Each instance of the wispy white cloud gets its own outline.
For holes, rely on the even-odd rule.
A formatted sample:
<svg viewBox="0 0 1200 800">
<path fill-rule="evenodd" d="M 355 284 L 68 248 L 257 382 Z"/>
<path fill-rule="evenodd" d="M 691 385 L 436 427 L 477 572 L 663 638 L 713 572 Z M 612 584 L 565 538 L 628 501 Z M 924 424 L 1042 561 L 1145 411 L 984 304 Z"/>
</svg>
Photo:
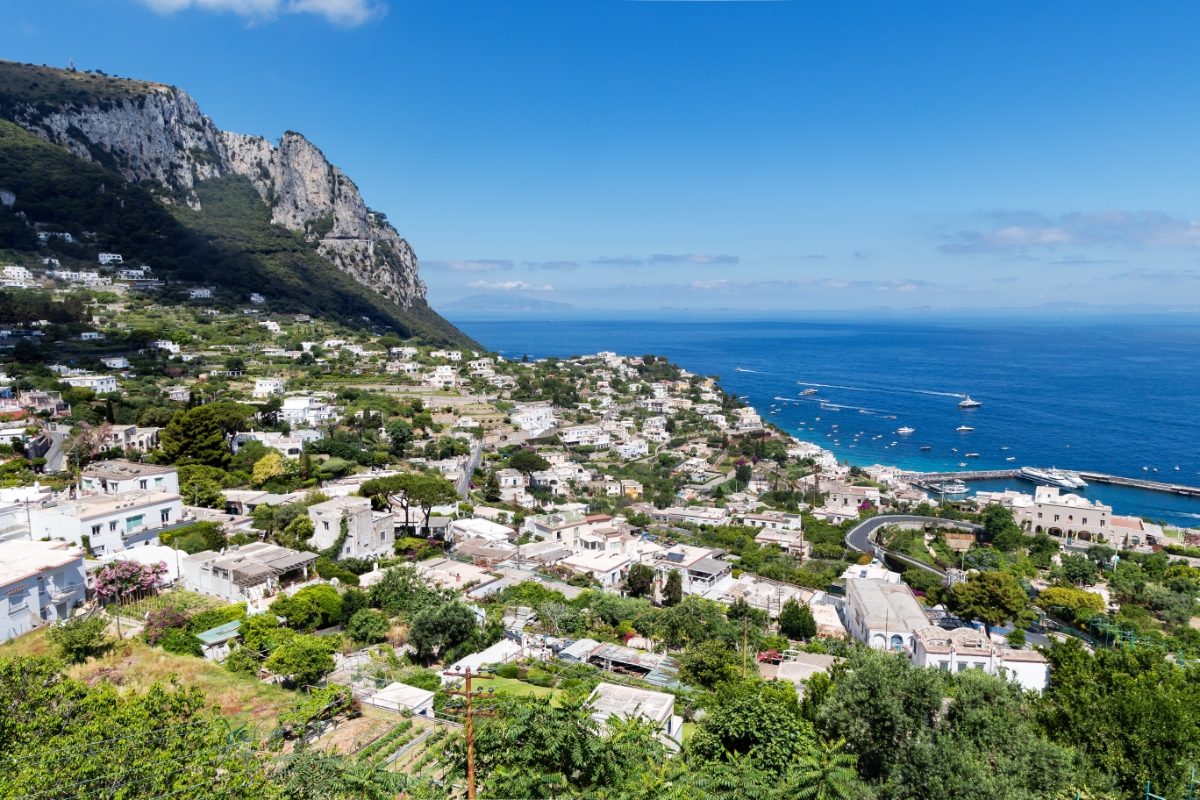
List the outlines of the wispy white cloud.
<svg viewBox="0 0 1200 800">
<path fill-rule="evenodd" d="M 513 262 L 509 260 L 485 259 L 475 260 L 433 260 L 421 262 L 421 266 L 432 269 L 459 272 L 488 272 L 504 270 L 509 270 L 513 268 Z"/>
<path fill-rule="evenodd" d="M 576 269 L 580 266 L 578 262 L 566 260 L 552 260 L 550 261 L 527 261 L 522 263 L 522 266 L 531 269 L 563 271 L 571 271 Z"/>
<path fill-rule="evenodd" d="M 628 256 L 602 256 L 591 260 L 590 263 L 594 265 L 611 266 L 636 266 L 643 263 L 641 259 L 626 255 Z"/>
<path fill-rule="evenodd" d="M 699 253 L 689 253 L 685 254 L 654 254 L 649 258 L 650 263 L 665 264 L 725 265 L 731 265 L 739 263 L 739 258 L 734 255 L 723 255 Z"/>
<path fill-rule="evenodd" d="M 387 5 L 379 0 L 138 0 L 160 14 L 170 14 L 189 9 L 234 14 L 255 22 L 266 22 L 288 13 L 304 13 L 318 15 L 332 23 L 344 27 L 355 27 L 386 15 Z"/>
<path fill-rule="evenodd" d="M 1144 281 L 1162 283 L 1183 283 L 1200 282 L 1200 270 L 1192 269 L 1169 269 L 1137 268 L 1117 273 L 1111 277 L 1115 280 Z"/>
<path fill-rule="evenodd" d="M 538 285 L 532 284 L 528 282 L 519 280 L 496 282 L 492 282 L 481 280 L 468 282 L 467 287 L 497 291 L 554 291 L 554 287 L 550 284 Z"/>
<path fill-rule="evenodd" d="M 977 229 L 964 229 L 946 237 L 939 250 L 951 254 L 998 253 L 1075 246 L 1112 246 L 1130 248 L 1180 248 L 1200 245 L 1200 220 L 1176 216 L 1161 212 L 1104 211 L 1100 212 L 1081 212 L 1052 216 L 1029 212 L 988 214 L 991 225 Z"/>
</svg>

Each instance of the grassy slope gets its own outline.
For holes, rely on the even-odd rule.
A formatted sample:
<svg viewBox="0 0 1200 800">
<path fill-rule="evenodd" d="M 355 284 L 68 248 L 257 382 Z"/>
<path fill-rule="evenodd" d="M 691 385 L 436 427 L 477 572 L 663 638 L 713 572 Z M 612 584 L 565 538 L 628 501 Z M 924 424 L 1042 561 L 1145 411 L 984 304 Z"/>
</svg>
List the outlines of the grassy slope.
<svg viewBox="0 0 1200 800">
<path fill-rule="evenodd" d="M 72 72 L 62 69 L 0 60 L 0 107 L 17 102 L 24 104 L 58 106 L 70 103 L 82 104 L 92 102 L 118 101 L 142 95 L 158 84 L 84 72 Z"/>
<path fill-rule="evenodd" d="M 183 685 L 197 687 L 203 691 L 209 704 L 219 708 L 224 715 L 236 721 L 260 725 L 260 730 L 265 732 L 274 726 L 276 715 L 295 699 L 295 694 L 277 686 L 228 672 L 218 665 L 199 658 L 175 655 L 135 640 L 127 640 L 120 643 L 107 655 L 69 668 L 69 675 L 86 681 L 105 680 L 116 685 L 136 690 L 143 690 L 155 683 L 165 684 L 176 678 Z M 50 648 L 46 638 L 47 628 L 43 627 L 0 646 L 0 658 L 50 654 Z"/>
</svg>

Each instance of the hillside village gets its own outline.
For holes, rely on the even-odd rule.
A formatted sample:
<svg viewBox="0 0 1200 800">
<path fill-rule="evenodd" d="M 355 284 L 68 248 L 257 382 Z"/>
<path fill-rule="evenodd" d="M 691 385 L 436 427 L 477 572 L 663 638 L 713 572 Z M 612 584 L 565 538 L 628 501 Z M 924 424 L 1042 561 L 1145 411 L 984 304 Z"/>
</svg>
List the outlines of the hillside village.
<svg viewBox="0 0 1200 800">
<path fill-rule="evenodd" d="M 1180 659 L 1198 651 L 1192 620 L 1200 581 L 1190 534 L 1115 514 L 1106 506 L 1049 489 L 952 501 L 930 495 L 894 467 L 849 467 L 818 446 L 780 432 L 716 383 L 654 356 L 611 353 L 547 360 L 439 347 L 273 309 L 258 295 L 230 298 L 204 287 L 145 283 L 154 279 L 108 263 L 87 277 L 6 265 L 8 328 L 2 332 L 0 511 L 0 640 L 39 653 L 65 628 L 98 625 L 98 640 L 129 642 L 120 658 L 96 642 L 92 661 L 120 674 L 158 649 L 253 686 L 271 687 L 276 735 L 437 784 L 460 769 L 463 676 L 482 675 L 500 695 L 577 698 L 580 710 L 603 729 L 614 716 L 644 722 L 666 754 L 709 745 L 723 685 L 748 674 L 789 690 L 792 704 L 881 651 L 947 676 L 975 670 L 999 677 L 1016 691 L 1045 692 L 1055 679 L 1052 643 L 1069 639 L 1093 650 L 1138 640 L 1167 645 Z"/>
</svg>

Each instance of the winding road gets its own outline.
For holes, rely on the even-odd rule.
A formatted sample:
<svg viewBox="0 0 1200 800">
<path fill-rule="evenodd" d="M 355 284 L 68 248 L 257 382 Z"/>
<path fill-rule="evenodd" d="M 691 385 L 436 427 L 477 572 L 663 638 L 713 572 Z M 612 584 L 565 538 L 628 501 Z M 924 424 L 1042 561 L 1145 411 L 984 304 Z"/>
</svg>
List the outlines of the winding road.
<svg viewBox="0 0 1200 800">
<path fill-rule="evenodd" d="M 943 518 L 909 515 L 879 515 L 863 521 L 848 531 L 845 537 L 846 546 L 856 551 L 889 557 L 897 561 L 928 571 L 941 577 L 946 577 L 946 572 L 931 565 L 905 555 L 888 550 L 875 542 L 873 538 L 877 531 L 885 526 L 906 523 L 923 525 L 930 524 L 952 527 L 962 530 L 977 533 L 983 530 L 982 526 L 972 523 L 941 519 Z"/>
</svg>

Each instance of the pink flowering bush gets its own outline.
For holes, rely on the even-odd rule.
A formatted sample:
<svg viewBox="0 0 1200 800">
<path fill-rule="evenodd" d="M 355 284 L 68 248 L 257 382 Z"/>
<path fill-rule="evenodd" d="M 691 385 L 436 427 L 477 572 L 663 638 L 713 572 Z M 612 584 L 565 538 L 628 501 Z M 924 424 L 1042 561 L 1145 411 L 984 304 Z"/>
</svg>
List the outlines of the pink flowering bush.
<svg viewBox="0 0 1200 800">
<path fill-rule="evenodd" d="M 132 560 L 117 560 L 109 564 L 96 573 L 94 584 L 97 596 L 102 600 L 121 600 L 153 590 L 167 571 L 166 562 L 144 565 Z"/>
</svg>

